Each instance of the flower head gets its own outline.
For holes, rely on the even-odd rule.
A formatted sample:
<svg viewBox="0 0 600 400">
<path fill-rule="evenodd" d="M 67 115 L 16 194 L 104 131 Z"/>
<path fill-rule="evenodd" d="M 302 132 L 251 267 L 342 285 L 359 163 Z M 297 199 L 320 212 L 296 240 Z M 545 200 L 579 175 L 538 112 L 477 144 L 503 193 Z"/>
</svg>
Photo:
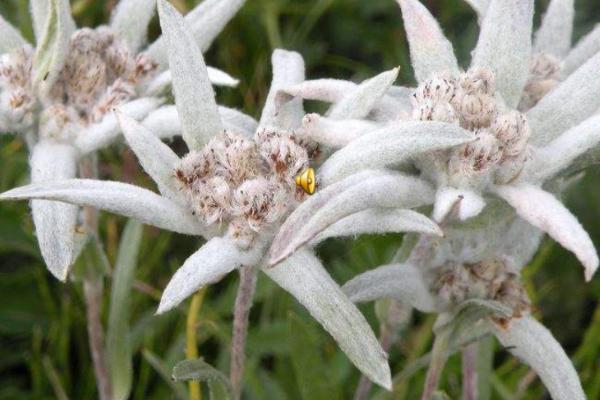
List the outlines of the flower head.
<svg viewBox="0 0 600 400">
<path fill-rule="evenodd" d="M 226 274 L 242 267 L 257 267 L 302 303 L 333 337 L 357 367 L 376 383 L 389 389 L 391 379 L 386 357 L 366 320 L 329 275 L 312 251 L 301 251 L 277 265 L 268 265 L 267 253 L 285 218 L 297 207 L 314 199 L 296 187 L 294 177 L 312 163 L 317 152 L 313 141 L 299 135 L 304 114 L 302 102 L 298 99 L 280 105 L 278 95 L 281 88 L 304 82 L 304 64 L 299 54 L 281 50 L 273 52 L 273 81 L 258 124 L 250 118 L 217 107 L 204 61 L 184 19 L 165 1 L 159 0 L 159 15 L 168 54 L 179 127 L 189 151 L 182 159 L 158 138 L 165 133 L 153 132 L 122 112 L 117 115 L 124 136 L 145 170 L 155 181 L 161 194 L 119 182 L 76 179 L 37 183 L 2 194 L 3 199 L 35 198 L 91 206 L 119 213 L 165 229 L 204 237 L 208 241 L 186 260 L 164 290 L 158 312 L 167 312 L 202 287 L 218 281 Z M 430 185 L 396 174 L 376 174 L 379 185 L 386 181 L 392 195 L 388 201 L 404 200 L 408 207 L 421 205 L 432 193 Z M 440 234 L 438 227 L 425 216 L 410 210 L 395 213 L 394 229 Z M 340 115 L 358 110 L 357 99 L 364 98 L 366 89 L 362 88 L 349 98 Z M 339 225 L 330 227 L 349 234 L 357 226 L 356 219 L 369 218 L 360 212 L 351 216 L 350 227 Z M 404 187 L 406 183 L 414 183 L 414 194 Z M 223 115 L 236 115 L 228 123 Z M 367 195 L 361 202 L 369 201 Z"/>
<path fill-rule="evenodd" d="M 170 84 L 170 73 L 166 68 L 166 56 L 162 38 L 145 48 L 147 26 L 154 14 L 155 4 L 151 1 L 122 0 L 115 9 L 109 25 L 95 28 L 76 28 L 67 0 L 33 1 L 31 7 L 37 44 L 34 49 L 12 26 L 0 18 L 0 35 L 9 38 L 0 50 L 0 132 L 21 135 L 27 142 L 32 155 L 30 160 L 31 176 L 33 182 L 76 177 L 78 161 L 116 140 L 120 132 L 113 110 L 118 108 L 128 115 L 140 119 L 148 116 L 150 124 L 157 122 L 153 115 L 164 115 L 163 94 Z M 32 201 L 32 213 L 42 254 L 50 271 L 61 280 L 66 279 L 69 267 L 77 256 L 75 242 L 78 208 L 58 203 Z M 201 5 L 188 14 L 197 42 L 205 50 L 216 35 L 241 6 L 245 0 L 226 0 L 217 5 L 208 3 Z M 217 84 L 235 84 L 234 80 L 223 72 L 211 68 L 211 76 Z"/>
<path fill-rule="evenodd" d="M 577 376 L 569 361 L 565 354 L 549 333 L 529 316 L 529 302 L 520 283 L 520 270 L 533 257 L 544 231 L 576 255 L 583 265 L 586 279 L 590 280 L 600 263 L 593 242 L 578 221 L 557 198 L 567 175 L 586 166 L 600 141 L 600 118 L 594 115 L 600 107 L 598 77 L 600 54 L 590 57 L 559 83 L 550 57 L 536 57 L 531 75 L 532 51 L 542 40 L 539 33 L 535 46 L 531 42 L 533 1 L 492 0 L 485 10 L 479 38 L 469 69 L 461 71 L 450 43 L 431 14 L 416 0 L 399 0 L 418 86 L 414 89 L 391 86 L 393 81 L 375 78 L 361 87 L 378 81 L 380 89 L 362 99 L 360 112 L 337 117 L 343 101 L 342 91 L 356 86 L 350 83 L 330 80 L 309 81 L 282 89 L 282 100 L 298 97 L 323 100 L 335 103 L 325 117 L 311 115 L 302 133 L 309 137 L 321 137 L 338 148 L 319 169 L 320 192 L 298 207 L 285 222 L 270 250 L 271 262 L 278 263 L 303 246 L 311 246 L 321 234 L 358 211 L 373 217 L 373 208 L 414 208 L 405 197 L 392 198 L 397 190 L 384 174 L 399 173 L 416 180 L 409 185 L 413 201 L 419 184 L 432 185 L 419 204 L 433 204 L 433 219 L 444 225 L 444 238 L 422 234 L 407 260 L 365 273 L 348 284 L 347 291 L 353 299 L 364 301 L 387 297 L 397 298 L 421 310 L 440 314 L 438 336 L 448 335 L 469 315 L 488 333 L 494 333 L 502 343 L 534 340 L 526 335 L 537 333 L 547 340 L 530 348 L 513 351 L 536 369 L 555 398 L 584 398 Z M 372 222 L 373 231 L 385 232 L 387 218 Z M 341 129 L 352 132 L 345 142 L 337 139 Z M 535 358 L 534 352 L 547 347 L 548 357 Z M 563 375 L 569 386 L 561 386 L 557 377 Z M 566 2 L 552 1 L 551 10 Z M 570 16 L 552 12 L 553 18 Z M 359 190 L 367 191 L 364 201 Z"/>
</svg>

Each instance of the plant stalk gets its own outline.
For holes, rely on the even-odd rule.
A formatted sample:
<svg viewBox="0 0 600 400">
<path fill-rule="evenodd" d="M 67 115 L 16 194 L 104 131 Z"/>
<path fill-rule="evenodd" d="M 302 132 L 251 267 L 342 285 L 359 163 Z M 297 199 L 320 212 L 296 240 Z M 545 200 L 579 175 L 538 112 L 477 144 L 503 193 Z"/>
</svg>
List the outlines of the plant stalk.
<svg viewBox="0 0 600 400">
<path fill-rule="evenodd" d="M 202 287 L 193 297 L 188 312 L 186 324 L 186 359 L 195 359 L 199 358 L 199 354 L 197 344 L 197 337 L 196 333 L 198 314 L 200 309 L 201 309 L 206 290 L 206 287 Z M 200 382 L 196 380 L 188 380 L 189 396 L 190 400 L 202 400 L 202 393 L 200 389 Z"/>
<path fill-rule="evenodd" d="M 478 342 L 474 342 L 466 346 L 462 351 L 462 368 L 463 400 L 478 400 L 478 381 L 477 364 Z"/>
<path fill-rule="evenodd" d="M 100 400 L 112 400 L 112 390 L 104 346 L 104 333 L 101 321 L 101 305 L 103 297 L 103 283 L 101 278 L 96 279 L 86 278 L 83 283 L 86 311 L 88 338 L 97 385 Z"/>
<path fill-rule="evenodd" d="M 240 281 L 235 304 L 234 313 L 230 370 L 230 378 L 234 393 L 235 398 L 238 400 L 241 396 L 245 357 L 245 347 L 247 336 L 249 317 L 250 312 L 256 287 L 257 271 L 256 267 L 240 267 Z"/>
<path fill-rule="evenodd" d="M 83 279 L 83 286 L 86 310 L 88 338 L 97 387 L 100 400 L 112 400 L 112 389 L 104 345 L 104 331 L 101 320 L 101 312 L 103 297 L 103 278 L 94 266 L 89 265 Z M 98 211 L 90 207 L 83 207 L 83 223 L 85 232 L 91 236 L 98 237 Z M 82 178 L 93 178 L 97 177 L 97 160 L 94 158 L 88 158 L 81 161 L 79 167 Z"/>
</svg>

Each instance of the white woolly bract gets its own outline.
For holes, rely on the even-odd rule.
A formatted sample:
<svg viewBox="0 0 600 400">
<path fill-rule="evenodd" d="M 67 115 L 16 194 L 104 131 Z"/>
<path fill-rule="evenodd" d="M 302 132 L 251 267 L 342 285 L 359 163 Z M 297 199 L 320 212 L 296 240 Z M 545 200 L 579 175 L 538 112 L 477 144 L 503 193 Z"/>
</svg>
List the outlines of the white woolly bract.
<svg viewBox="0 0 600 400">
<path fill-rule="evenodd" d="M 411 60 L 415 73 L 418 82 L 430 79 L 435 75 L 454 75 L 458 74 L 459 69 L 452 45 L 444 36 L 438 23 L 422 4 L 415 0 L 397 0 L 402 10 L 402 14 L 405 28 L 409 42 Z"/>
<path fill-rule="evenodd" d="M 217 109 L 214 92 L 210 83 L 202 54 L 192 34 L 188 25 L 172 5 L 163 0 L 158 0 L 158 7 L 160 20 L 171 72 L 175 100 L 182 127 L 182 135 L 190 150 L 198 150 L 215 135 L 224 131 Z"/>
<path fill-rule="evenodd" d="M 343 218 L 331 225 L 311 240 L 310 245 L 313 246 L 326 239 L 332 237 L 336 237 L 355 236 L 363 234 L 382 234 L 396 232 L 415 232 L 429 235 L 442 236 L 443 234 L 439 226 L 425 216 L 415 211 L 404 209 L 382 208 L 374 208 L 355 213 Z"/>
<path fill-rule="evenodd" d="M 207 235 L 211 231 L 192 216 L 190 211 L 170 200 L 160 196 L 148 190 L 124 183 L 108 181 L 100 181 L 88 179 L 70 179 L 57 181 L 42 182 L 13 189 L 0 195 L 0 200 L 43 199 L 66 202 L 83 206 L 89 206 L 94 207 L 136 219 L 144 223 L 175 232 L 193 235 Z"/>
<path fill-rule="evenodd" d="M 495 74 L 497 88 L 503 99 L 510 108 L 517 105 L 520 99 L 523 88 L 527 79 L 532 46 L 531 42 L 533 10 L 533 0 L 492 0 L 487 8 L 482 23 L 478 42 L 473 54 L 472 67 L 489 68 Z"/>
<path fill-rule="evenodd" d="M 595 79 L 600 68 L 600 52 L 583 65 L 541 100 L 537 105 L 526 113 L 532 132 L 531 142 L 539 146 L 548 143 L 570 128 L 576 125 L 597 112 L 600 107 L 600 97 L 596 94 L 600 92 L 600 79 Z"/>
<path fill-rule="evenodd" d="M 325 202 L 317 202 L 318 208 L 312 208 L 312 216 L 294 226 L 295 231 L 291 236 L 287 236 L 282 229 L 273 242 L 270 263 L 271 265 L 275 264 L 288 256 L 298 248 L 306 243 L 329 226 L 349 215 L 369 208 L 382 207 L 412 208 L 432 203 L 434 194 L 429 184 L 416 178 L 390 173 L 363 182 L 357 181 L 355 185 L 349 187 L 343 191 L 332 195 L 326 195 L 327 199 Z M 302 208 L 312 207 L 315 203 L 304 202 L 294 213 L 303 213 Z"/>
<path fill-rule="evenodd" d="M 584 266 L 586 281 L 590 280 L 598 267 L 599 261 L 596 250 L 590 237 L 573 215 L 551 194 L 531 185 L 522 184 L 511 186 L 501 186 L 496 188 L 496 193 L 514 207 L 521 218 L 547 233 L 564 247 L 573 252 Z"/>
<path fill-rule="evenodd" d="M 426 286 L 421 272 L 415 266 L 408 264 L 389 264 L 361 274 L 349 281 L 343 286 L 343 290 L 353 302 L 359 303 L 387 298 L 392 298 L 407 304 L 423 312 L 430 312 L 435 311 L 435 301 Z"/>
<path fill-rule="evenodd" d="M 530 316 L 511 320 L 506 327 L 492 324 L 493 332 L 503 346 L 529 366 L 538 374 L 554 400 L 582 400 L 587 399 L 572 363 L 560 345 L 548 330 Z"/>
<path fill-rule="evenodd" d="M 344 178 L 363 169 L 375 169 L 398 164 L 424 152 L 449 148 L 474 140 L 473 135 L 456 125 L 436 122 L 399 122 L 361 136 L 332 155 L 322 166 L 319 171 L 320 184 L 325 186 Z"/>
<path fill-rule="evenodd" d="M 69 268 L 74 261 L 75 238 L 77 218 L 77 207 L 73 205 L 43 200 L 32 200 L 31 205 L 36 234 L 42 255 L 50 272 L 56 277 L 62 281 L 66 280 Z M 47 142 L 41 142 L 34 146 L 30 162 L 32 184 L 43 184 L 53 180 L 73 178 L 77 171 L 77 152 L 72 146 Z"/>
<path fill-rule="evenodd" d="M 240 250 L 231 239 L 217 237 L 210 240 L 191 256 L 185 262 L 176 272 L 163 292 L 157 312 L 158 315 L 170 310 L 175 307 L 185 299 L 204 286 L 218 281 L 226 274 L 237 268 L 244 266 L 253 266 L 260 261 L 261 254 L 260 249 L 255 248 L 247 252 Z"/>
<path fill-rule="evenodd" d="M 263 269 L 264 273 L 296 298 L 336 341 L 340 347 L 349 358 L 369 379 L 387 389 L 391 389 L 391 377 L 386 354 L 381 348 L 369 325 L 360 312 L 346 296 L 325 270 L 313 253 L 307 250 L 301 250 L 280 264 L 272 268 Z"/>
</svg>

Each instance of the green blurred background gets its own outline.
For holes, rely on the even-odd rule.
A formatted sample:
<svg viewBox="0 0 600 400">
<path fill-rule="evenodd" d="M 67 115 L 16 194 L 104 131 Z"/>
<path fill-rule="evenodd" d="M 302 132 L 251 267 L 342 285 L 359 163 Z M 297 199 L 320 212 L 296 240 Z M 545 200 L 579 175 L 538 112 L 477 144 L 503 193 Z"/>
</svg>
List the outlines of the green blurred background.
<svg viewBox="0 0 600 400">
<path fill-rule="evenodd" d="M 400 64 L 400 84 L 414 83 L 399 9 L 393 0 L 250 0 L 223 32 L 206 56 L 209 63 L 241 79 L 239 89 L 218 89 L 219 101 L 258 116 L 270 83 L 270 53 L 276 46 L 299 51 L 305 57 L 308 78 L 333 77 L 359 80 Z M 28 207 L 25 203 L 0 204 L 0 399 L 61 399 L 61 390 L 70 399 L 92 399 L 97 396 L 89 354 L 81 286 L 73 283 L 62 284 L 52 278 L 43 265 L 32 231 Z M 333 341 L 289 295 L 261 276 L 251 318 L 246 375 L 245 399 L 351 399 L 360 376 Z M 145 227 L 132 301 L 131 340 L 135 350 L 133 399 L 168 399 L 181 397 L 185 386 L 173 383 L 164 373 L 184 357 L 185 314 L 188 303 L 162 317 L 153 316 L 160 294 L 172 274 L 199 245 L 197 240 Z M 600 277 L 586 285 L 578 260 L 551 241 L 546 239 L 536 259 L 525 270 L 525 279 L 538 316 L 552 331 L 575 362 L 590 400 L 600 398 Z M 198 329 L 200 354 L 209 362 L 227 373 L 231 335 L 231 315 L 238 278 L 233 274 L 208 290 Z M 363 236 L 354 241 L 329 240 L 318 251 L 331 273 L 340 284 L 362 271 L 389 261 L 402 239 L 401 235 Z M 462 64 L 467 65 L 479 31 L 474 13 L 461 0 L 425 1 L 454 44 Z M 492 379 L 492 399 L 547 399 L 540 382 L 529 370 L 497 348 Z M 567 203 L 600 247 L 600 169 L 592 169 L 567 196 Z M 389 356 L 394 375 L 400 372 L 430 350 L 433 316 L 415 315 Z M 27 182 L 27 154 L 21 142 L 5 135 L 0 138 L 0 187 L 2 191 Z M 101 154 L 101 176 L 152 187 L 150 180 L 144 176 L 131 152 L 117 146 Z M 81 0 L 71 1 L 78 24 L 93 27 L 106 21 L 115 1 Z M 426 371 L 419 369 L 413 376 L 400 380 L 392 395 L 374 388 L 372 398 L 414 399 L 419 396 Z M 576 39 L 588 31 L 600 18 L 599 0 L 576 0 Z M 103 213 L 100 225 L 108 256 L 113 263 L 125 219 Z M 32 38 L 26 0 L 1 0 L 0 13 Z M 460 357 L 451 358 L 441 385 L 451 398 L 460 398 Z M 378 327 L 372 305 L 360 306 L 377 331 Z M 192 8 L 197 0 L 172 0 L 181 11 Z M 548 1 L 536 1 L 536 26 Z M 155 37 L 159 26 L 154 20 L 150 33 Z"/>
</svg>

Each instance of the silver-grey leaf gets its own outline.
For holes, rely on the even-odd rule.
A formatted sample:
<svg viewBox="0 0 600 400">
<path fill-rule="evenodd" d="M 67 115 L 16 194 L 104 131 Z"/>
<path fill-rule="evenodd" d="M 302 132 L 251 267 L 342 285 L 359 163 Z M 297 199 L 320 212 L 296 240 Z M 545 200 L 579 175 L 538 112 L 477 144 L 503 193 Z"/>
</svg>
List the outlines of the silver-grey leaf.
<svg viewBox="0 0 600 400">
<path fill-rule="evenodd" d="M 361 274 L 346 283 L 342 288 L 345 294 L 347 294 L 353 302 L 359 303 L 373 301 L 385 298 L 390 298 L 395 299 L 411 306 L 423 312 L 431 312 L 435 311 L 435 300 L 429 291 L 421 273 L 418 268 L 410 264 L 391 264 L 378 267 Z"/>
<path fill-rule="evenodd" d="M 163 292 L 157 313 L 161 314 L 172 309 L 205 285 L 217 282 L 226 274 L 239 267 L 256 265 L 260 260 L 262 253 L 260 247 L 254 247 L 248 251 L 241 250 L 234 241 L 228 238 L 216 237 L 210 240 L 191 256 L 184 263 L 173 276 Z"/>
<path fill-rule="evenodd" d="M 445 36 L 436 20 L 422 4 L 416 0 L 396 0 L 401 8 L 410 51 L 412 65 L 414 69 L 416 78 L 418 82 L 422 82 L 435 76 L 455 76 L 459 74 L 459 69 L 452 45 Z"/>
<path fill-rule="evenodd" d="M 281 287 L 293 295 L 326 330 L 336 341 L 340 347 L 358 369 L 374 382 L 389 390 L 391 389 L 391 376 L 386 354 L 381 347 L 369 325 L 355 305 L 344 295 L 342 291 L 325 270 L 321 263 L 311 251 L 301 250 L 276 267 L 263 269 L 266 274 Z"/>
<path fill-rule="evenodd" d="M 139 220 L 144 223 L 175 232 L 192 235 L 201 235 L 208 236 L 213 234 L 214 230 L 207 227 L 192 215 L 191 211 L 164 197 L 145 189 L 132 185 L 119 182 L 84 179 L 69 179 L 57 181 L 38 183 L 16 188 L 0 194 L 0 200 L 12 200 L 41 199 L 59 201 L 85 206 L 94 207 Z"/>
<path fill-rule="evenodd" d="M 479 39 L 473 56 L 472 67 L 483 68 L 490 68 L 495 74 L 497 89 L 509 107 L 516 107 L 521 97 L 523 89 L 528 78 L 529 72 L 532 46 L 531 41 L 533 18 L 533 0 L 492 0 L 486 11 L 481 27 Z"/>
<path fill-rule="evenodd" d="M 571 361 L 561 346 L 546 328 L 530 316 L 510 320 L 507 327 L 491 324 L 495 335 L 504 347 L 534 370 L 539 376 L 554 400 L 585 400 L 586 396 L 583 391 L 579 378 Z"/>
<path fill-rule="evenodd" d="M 65 281 L 70 267 L 74 261 L 75 245 L 75 237 L 78 207 L 68 204 L 43 200 L 32 200 L 31 205 L 36 234 L 42 255 L 50 272 L 61 281 Z M 69 145 L 48 142 L 43 141 L 34 146 L 30 161 L 31 179 L 34 184 L 38 183 L 43 184 L 53 180 L 72 178 L 77 174 L 77 150 Z"/>
<path fill-rule="evenodd" d="M 182 136 L 191 151 L 200 149 L 215 135 L 223 131 L 223 126 L 219 116 L 215 99 L 215 95 L 208 77 L 207 69 L 201 52 L 196 43 L 188 25 L 174 7 L 164 0 L 158 0 L 158 8 L 163 35 L 168 55 L 176 104 L 182 128 Z"/>
</svg>

